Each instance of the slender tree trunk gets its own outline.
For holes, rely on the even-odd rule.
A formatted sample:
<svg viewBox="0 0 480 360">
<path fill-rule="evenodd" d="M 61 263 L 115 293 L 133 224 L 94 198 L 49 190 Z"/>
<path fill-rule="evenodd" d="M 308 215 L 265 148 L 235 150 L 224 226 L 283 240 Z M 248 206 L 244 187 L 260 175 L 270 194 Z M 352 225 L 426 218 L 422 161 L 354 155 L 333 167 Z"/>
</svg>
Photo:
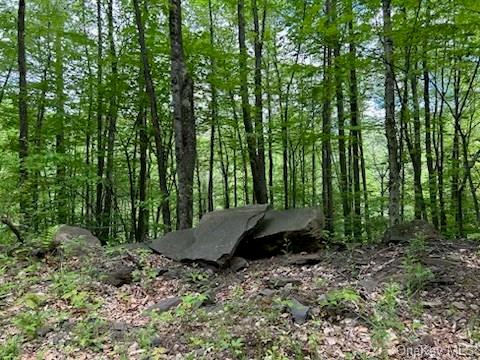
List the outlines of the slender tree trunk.
<svg viewBox="0 0 480 360">
<path fill-rule="evenodd" d="M 146 90 L 150 108 L 150 113 L 154 132 L 155 148 L 158 166 L 157 166 L 159 181 L 159 185 L 162 198 L 161 201 L 161 209 L 164 229 L 165 233 L 171 230 L 171 220 L 169 200 L 169 193 L 167 183 L 167 179 L 166 160 L 164 148 L 162 141 L 162 135 L 157 105 L 157 99 L 154 85 L 152 77 L 148 53 L 145 41 L 144 26 L 142 19 L 138 0 L 133 0 L 139 42 L 141 53 L 141 57 L 144 74 Z"/>
<path fill-rule="evenodd" d="M 200 177 L 199 162 L 197 157 L 196 166 L 197 188 L 198 188 L 198 219 L 200 220 L 205 212 L 203 205 L 202 186 Z"/>
<path fill-rule="evenodd" d="M 87 121 L 85 131 L 85 166 L 88 172 L 90 169 L 92 161 L 92 122 L 94 102 L 94 86 L 93 81 L 94 77 L 92 69 L 92 61 L 90 51 L 90 44 L 84 44 L 84 54 L 87 62 L 88 84 L 88 100 Z M 89 228 L 92 224 L 92 214 L 93 202 L 92 197 L 91 178 L 86 178 L 84 184 L 84 202 L 85 214 L 81 215 L 85 217 L 85 223 Z M 87 22 L 86 15 L 87 9 L 85 0 L 82 0 L 82 31 L 84 36 L 88 38 Z"/>
<path fill-rule="evenodd" d="M 455 215 L 456 235 L 459 237 L 463 236 L 463 196 L 462 189 L 460 185 L 460 123 L 461 119 L 460 100 L 461 75 L 460 70 L 454 69 L 454 115 L 453 113 L 454 120 L 454 129 L 452 151 L 452 173 L 451 184 L 452 206 L 452 210 Z M 454 65 L 458 65 L 456 61 Z"/>
<path fill-rule="evenodd" d="M 219 142 L 219 151 L 221 168 L 223 180 L 224 188 L 224 208 L 230 208 L 230 192 L 229 188 L 228 159 L 228 154 L 225 146 L 222 140 L 221 127 L 219 126 L 217 127 Z M 225 148 L 225 153 L 223 152 Z"/>
<path fill-rule="evenodd" d="M 107 237 L 111 234 L 109 230 L 112 221 L 111 216 L 113 206 L 114 186 L 113 180 L 114 170 L 114 155 L 115 145 L 116 125 L 118 113 L 117 106 L 117 91 L 118 63 L 114 41 L 113 28 L 113 0 L 108 0 L 108 7 L 107 15 L 108 19 L 108 32 L 109 52 L 111 71 L 109 90 L 109 100 L 110 100 L 108 113 L 107 160 L 105 172 L 105 200 L 103 208 L 103 218 L 101 236 L 101 240 L 105 241 Z"/>
<path fill-rule="evenodd" d="M 217 114 L 217 91 L 216 87 L 214 83 L 213 77 L 215 73 L 215 60 L 212 53 L 210 56 L 210 67 L 211 71 L 210 76 L 210 83 L 211 99 L 210 108 L 211 112 L 210 127 L 210 143 L 209 166 L 208 195 L 207 194 L 208 202 L 208 211 L 213 211 L 214 207 L 213 196 L 213 183 L 214 161 L 215 137 L 215 126 Z M 214 31 L 213 15 L 212 8 L 212 0 L 209 0 L 208 4 L 209 10 L 210 32 L 210 45 L 213 51 L 215 46 Z"/>
<path fill-rule="evenodd" d="M 182 32 L 181 0 L 170 0 L 169 24 L 170 30 L 172 94 L 173 99 L 174 115 L 175 144 L 176 158 L 176 168 L 178 179 L 177 210 L 177 229 L 183 229 L 191 228 L 193 223 L 193 181 L 196 157 L 196 140 L 193 97 L 193 84 L 192 79 L 186 68 L 184 56 Z"/>
<path fill-rule="evenodd" d="M 399 161 L 397 133 L 395 118 L 395 85 L 393 55 L 393 48 L 391 16 L 391 0 L 382 0 L 384 43 L 385 77 L 385 105 L 386 111 L 385 126 L 388 150 L 389 168 L 389 217 L 391 226 L 400 222 L 400 213 L 399 209 L 400 199 L 400 166 Z"/>
<path fill-rule="evenodd" d="M 362 187 L 364 206 L 364 214 L 365 228 L 367 236 L 367 240 L 371 240 L 372 238 L 370 222 L 370 206 L 368 198 L 368 189 L 366 167 L 366 163 L 364 155 L 363 146 L 363 140 L 361 130 L 359 130 L 358 135 L 358 139 L 360 158 L 361 171 L 362 183 Z"/>
<path fill-rule="evenodd" d="M 325 229 L 329 234 L 329 236 L 333 236 L 334 228 L 333 190 L 332 177 L 332 159 L 331 136 L 331 85 L 330 71 L 331 63 L 331 49 L 327 46 L 324 50 L 324 88 L 322 118 L 323 125 L 322 130 L 322 182 L 323 186 L 322 191 L 323 207 L 324 215 L 326 219 Z"/>
<path fill-rule="evenodd" d="M 351 235 L 351 230 L 350 215 L 351 211 L 348 199 L 348 181 L 346 157 L 345 142 L 345 123 L 344 106 L 343 83 L 340 42 L 338 38 L 339 34 L 336 34 L 335 42 L 334 55 L 336 94 L 337 120 L 338 120 L 338 145 L 340 169 L 340 186 L 344 224 L 344 236 L 348 239 Z M 335 0 L 334 0 L 332 13 L 336 22 L 336 11 Z"/>
<path fill-rule="evenodd" d="M 274 200 L 273 177 L 273 172 L 274 168 L 273 159 L 273 124 L 272 107 L 271 90 L 270 83 L 269 68 L 267 64 L 266 76 L 267 96 L 268 123 L 268 160 L 269 164 L 268 169 L 269 169 L 268 176 L 269 200 L 273 208 L 274 205 Z"/>
<path fill-rule="evenodd" d="M 12 67 L 10 67 L 7 72 L 7 74 L 0 90 L 0 105 L 2 102 L 4 97 L 5 91 L 7 87 L 8 83 L 9 82 L 12 71 Z"/>
<path fill-rule="evenodd" d="M 42 143 L 42 133 L 46 109 L 46 98 L 48 87 L 48 75 L 50 70 L 51 62 L 50 30 L 50 22 L 47 27 L 47 38 L 46 42 L 47 50 L 47 54 L 46 63 L 42 73 L 41 82 L 41 93 L 40 95 L 38 112 L 36 118 L 34 141 L 34 148 L 35 154 L 39 155 L 41 153 Z M 39 182 L 40 176 L 40 170 L 35 170 L 33 175 L 32 194 L 32 223 L 35 231 L 38 230 L 40 219 L 38 211 L 40 196 Z"/>
<path fill-rule="evenodd" d="M 237 113 L 236 106 L 233 94 L 230 90 L 229 95 L 232 108 L 234 122 L 235 126 L 235 130 L 242 157 L 242 165 L 244 177 L 244 182 L 243 186 L 244 190 L 244 198 L 245 206 L 249 204 L 248 178 L 247 154 L 243 145 L 242 137 L 240 132 L 239 125 L 239 121 Z"/>
<path fill-rule="evenodd" d="M 148 207 L 146 203 L 147 199 L 148 178 L 147 155 L 148 146 L 149 140 L 146 120 L 147 116 L 143 99 L 144 99 L 144 81 L 141 81 L 140 91 L 141 99 L 138 117 L 140 147 L 140 167 L 138 185 L 138 211 L 137 224 L 135 236 L 137 242 L 143 242 L 146 240 L 148 232 Z"/>
<path fill-rule="evenodd" d="M 356 67 L 356 46 L 354 36 L 353 11 L 351 0 L 349 3 L 347 9 L 350 19 L 348 26 L 351 39 L 349 44 L 350 66 L 349 76 L 350 82 L 349 87 L 351 132 L 350 140 L 351 162 L 351 175 L 351 184 L 349 184 L 347 171 L 344 172 L 347 179 L 346 184 L 346 193 L 348 196 L 353 188 L 353 197 L 345 199 L 349 205 L 353 203 L 353 234 L 356 239 L 360 240 L 362 236 L 361 211 L 360 176 L 361 140 L 361 129 L 359 117 L 358 93 L 358 89 Z"/>
<path fill-rule="evenodd" d="M 57 211 L 57 223 L 64 224 L 68 222 L 67 195 L 66 187 L 65 146 L 65 109 L 64 76 L 63 53 L 62 41 L 64 24 L 63 23 L 63 12 L 59 10 L 60 23 L 56 29 L 55 36 L 55 62 L 56 108 L 55 120 L 56 130 L 56 152 L 58 156 L 56 172 L 56 184 L 57 190 L 55 194 L 55 200 Z"/>
<path fill-rule="evenodd" d="M 255 200 L 257 203 L 267 203 L 266 194 L 267 194 L 266 189 L 265 176 L 261 177 L 261 167 L 258 159 L 256 134 L 253 127 L 251 118 L 250 109 L 248 89 L 247 60 L 247 56 L 244 10 L 244 0 L 238 0 L 237 8 L 238 22 L 238 35 L 240 52 L 239 56 L 240 74 L 240 93 L 242 100 L 242 115 L 246 134 L 247 146 L 252 176 Z"/>
<path fill-rule="evenodd" d="M 332 88 L 331 73 L 332 51 L 329 43 L 324 49 L 324 54 L 323 69 L 324 77 L 322 120 L 322 195 L 324 216 L 326 217 L 325 229 L 329 236 L 333 236 L 334 230 L 333 186 L 332 175 L 332 158 L 331 135 L 331 94 Z M 328 18 L 328 22 L 331 23 L 331 14 L 332 10 L 331 3 L 332 0 L 327 0 L 326 5 L 326 13 Z"/>
<path fill-rule="evenodd" d="M 421 219 L 427 219 L 425 202 L 423 197 L 422 176 L 422 167 L 421 136 L 420 112 L 417 87 L 417 79 L 413 71 L 412 73 L 411 78 L 411 83 L 413 106 L 414 137 L 412 159 L 414 174 L 415 209 L 416 218 Z M 414 72 L 416 67 L 414 66 Z"/>
<path fill-rule="evenodd" d="M 262 25 L 260 28 L 260 22 L 258 13 L 257 0 L 252 0 L 252 8 L 254 24 L 254 44 L 255 66 L 254 80 L 255 86 L 255 118 L 255 135 L 257 147 L 256 150 L 257 154 L 256 161 L 257 163 L 259 190 L 256 198 L 258 203 L 268 203 L 268 195 L 266 183 L 265 158 L 264 131 L 263 127 L 262 74 L 262 56 L 264 36 L 266 16 L 266 6 L 264 9 L 262 19 Z"/>
<path fill-rule="evenodd" d="M 438 189 L 440 212 L 440 230 L 445 233 L 447 226 L 446 209 L 444 193 L 444 127 L 444 121 L 443 117 L 444 109 L 444 103 L 443 98 L 440 101 L 440 108 L 438 116 L 438 132 L 439 136 L 438 145 L 438 150 L 436 155 L 437 163 Z M 443 84 L 444 80 L 444 75 L 442 70 L 441 78 L 442 84 L 442 89 L 444 88 Z M 437 89 L 437 98 L 440 94 Z"/>
<path fill-rule="evenodd" d="M 95 209 L 97 229 L 97 235 L 102 231 L 102 226 L 103 188 L 103 178 L 105 158 L 103 119 L 103 99 L 104 95 L 103 86 L 103 37 L 102 14 L 102 0 L 97 0 L 97 44 L 98 48 L 97 57 L 97 134 L 97 174 L 96 197 L 96 205 Z"/>
<path fill-rule="evenodd" d="M 28 171 L 26 163 L 28 155 L 28 99 L 26 75 L 27 74 L 26 61 L 25 38 L 25 13 L 26 11 L 25 0 L 19 0 L 18 10 L 17 35 L 17 54 L 19 78 L 19 95 L 18 99 L 19 113 L 19 148 L 18 152 L 19 156 L 19 188 L 23 190 L 20 193 L 20 199 L 19 203 L 20 207 L 20 212 L 27 223 L 29 218 L 28 211 L 29 206 L 28 195 L 26 188 L 28 184 Z"/>
<path fill-rule="evenodd" d="M 423 69 L 424 91 L 423 95 L 424 99 L 425 132 L 425 151 L 427 163 L 429 183 L 429 202 L 432 221 L 433 224 L 438 230 L 439 226 L 437 195 L 437 184 L 434 166 L 432 146 L 432 129 L 430 105 L 430 77 L 427 63 L 426 44 L 423 57 L 423 63 L 422 65 Z"/>
</svg>

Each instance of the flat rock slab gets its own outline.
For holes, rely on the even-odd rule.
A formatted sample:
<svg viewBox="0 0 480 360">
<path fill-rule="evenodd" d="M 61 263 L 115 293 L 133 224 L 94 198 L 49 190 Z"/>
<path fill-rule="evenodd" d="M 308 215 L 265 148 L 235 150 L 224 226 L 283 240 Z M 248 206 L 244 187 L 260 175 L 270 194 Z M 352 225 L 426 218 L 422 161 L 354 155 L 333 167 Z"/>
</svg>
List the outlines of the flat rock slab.
<svg viewBox="0 0 480 360">
<path fill-rule="evenodd" d="M 241 244 L 238 254 L 247 258 L 260 258 L 282 254 L 282 252 L 295 253 L 305 252 L 310 253 L 317 251 L 323 238 L 322 231 L 324 224 L 323 216 L 319 210 L 314 208 L 300 208 L 277 211 L 271 210 L 267 212 L 259 228 L 254 234 L 252 238 Z"/>
<path fill-rule="evenodd" d="M 187 230 L 178 231 L 170 233 L 159 239 L 154 240 L 150 243 L 150 247 L 155 251 L 174 260 L 181 261 L 196 261 L 214 264 L 221 267 L 225 266 L 233 255 L 243 239 L 252 234 L 264 217 L 269 205 L 252 205 L 239 208 L 221 210 L 208 213 L 204 215 L 196 228 Z"/>
<path fill-rule="evenodd" d="M 169 258 L 178 261 L 191 260 L 191 256 L 193 252 L 192 247 L 198 240 L 195 238 L 193 229 L 188 229 L 168 233 L 161 238 L 151 241 L 148 245 L 152 250 Z"/>
<path fill-rule="evenodd" d="M 297 233 L 304 234 L 308 234 L 311 236 L 321 238 L 322 234 L 321 231 L 323 227 L 323 218 L 319 210 L 311 208 L 297 208 L 299 209 L 278 210 L 271 210 L 266 213 L 260 229 L 255 233 L 254 238 L 259 239 L 275 236 L 281 234 L 292 235 Z"/>
</svg>

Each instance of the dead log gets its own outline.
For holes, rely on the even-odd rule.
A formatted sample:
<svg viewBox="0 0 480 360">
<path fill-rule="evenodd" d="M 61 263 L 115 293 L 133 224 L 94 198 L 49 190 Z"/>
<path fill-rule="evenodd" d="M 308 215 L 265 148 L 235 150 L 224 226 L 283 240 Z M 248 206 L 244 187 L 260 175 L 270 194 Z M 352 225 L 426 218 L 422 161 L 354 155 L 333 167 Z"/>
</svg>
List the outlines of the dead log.
<svg viewBox="0 0 480 360">
<path fill-rule="evenodd" d="M 23 244 L 24 242 L 23 236 L 22 236 L 20 231 L 16 225 L 5 215 L 2 215 L 0 219 L 0 221 L 10 229 L 14 234 L 18 240 L 19 242 Z"/>
</svg>

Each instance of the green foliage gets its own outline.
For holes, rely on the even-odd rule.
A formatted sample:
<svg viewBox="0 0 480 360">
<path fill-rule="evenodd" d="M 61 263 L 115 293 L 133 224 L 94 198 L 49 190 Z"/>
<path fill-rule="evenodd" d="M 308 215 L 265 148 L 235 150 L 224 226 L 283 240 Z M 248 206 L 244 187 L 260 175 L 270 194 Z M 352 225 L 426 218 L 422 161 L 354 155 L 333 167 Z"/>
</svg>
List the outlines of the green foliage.
<svg viewBox="0 0 480 360">
<path fill-rule="evenodd" d="M 425 240 L 421 237 L 415 237 L 411 242 L 407 251 L 407 254 L 403 262 L 406 279 L 405 277 L 407 291 L 409 295 L 412 295 L 426 286 L 430 281 L 434 279 L 434 275 L 430 269 L 421 263 L 421 256 L 425 253 L 426 249 Z"/>
<path fill-rule="evenodd" d="M 15 318 L 13 322 L 21 331 L 28 338 L 32 339 L 37 337 L 37 332 L 44 324 L 47 318 L 47 314 L 43 312 L 36 310 L 28 310 L 19 313 Z"/>
<path fill-rule="evenodd" d="M 56 226 L 51 226 L 47 228 L 42 232 L 39 234 L 34 236 L 30 241 L 30 246 L 34 247 L 35 249 L 39 249 L 47 251 L 52 249 L 53 245 L 54 237 L 59 227 L 59 225 L 54 225 Z"/>
<path fill-rule="evenodd" d="M 396 283 L 392 283 L 386 287 L 382 295 L 375 305 L 373 313 L 370 320 L 373 330 L 372 340 L 376 347 L 381 349 L 384 354 L 387 342 L 390 338 L 392 329 L 393 330 L 401 331 L 403 328 L 403 324 L 400 320 L 397 313 L 398 300 L 400 293 L 400 286 Z"/>
<path fill-rule="evenodd" d="M 79 321 L 75 326 L 73 330 L 73 341 L 77 344 L 82 348 L 91 348 L 97 350 L 99 350 L 105 339 L 106 333 L 105 321 L 95 318 L 94 313 L 90 317 L 85 320 Z"/>
<path fill-rule="evenodd" d="M 404 266 L 406 274 L 406 285 L 408 294 L 411 295 L 415 294 L 417 291 L 421 290 L 430 282 L 434 279 L 434 274 L 430 269 L 419 262 L 415 262 L 408 259 L 404 261 Z"/>
<path fill-rule="evenodd" d="M 65 300 L 73 307 L 77 309 L 85 309 L 94 310 L 101 306 L 101 302 L 91 292 L 86 290 L 82 290 L 85 286 L 86 279 L 83 275 L 75 272 L 61 271 L 63 272 L 56 273 L 53 277 L 53 283 L 52 287 L 57 296 Z"/>
<path fill-rule="evenodd" d="M 4 342 L 0 343 L 0 359 L 5 360 L 15 360 L 20 358 L 20 349 L 21 339 L 17 336 L 13 336 L 15 337 L 10 337 Z"/>
<path fill-rule="evenodd" d="M 325 299 L 321 300 L 321 305 L 328 307 L 341 307 L 350 304 L 357 304 L 361 298 L 357 291 L 353 289 L 347 288 L 341 288 L 343 289 L 333 290 L 325 294 Z"/>
</svg>

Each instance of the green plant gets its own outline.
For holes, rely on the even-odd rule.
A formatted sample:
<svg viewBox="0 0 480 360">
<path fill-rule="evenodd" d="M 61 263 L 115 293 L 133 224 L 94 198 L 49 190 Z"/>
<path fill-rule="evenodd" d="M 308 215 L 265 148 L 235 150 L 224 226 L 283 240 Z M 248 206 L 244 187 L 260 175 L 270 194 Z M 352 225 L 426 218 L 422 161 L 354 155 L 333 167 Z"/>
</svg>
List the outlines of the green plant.
<svg viewBox="0 0 480 360">
<path fill-rule="evenodd" d="M 356 304 L 360 301 L 360 296 L 356 290 L 348 288 L 341 288 L 343 289 L 333 290 L 325 294 L 325 298 L 321 302 L 321 306 L 332 307 L 336 307 L 345 305 L 349 304 Z"/>
<path fill-rule="evenodd" d="M 425 238 L 421 236 L 415 236 L 410 242 L 407 251 L 407 256 L 411 258 L 416 259 L 418 260 L 425 252 L 426 251 L 426 247 Z"/>
<path fill-rule="evenodd" d="M 206 273 L 195 268 L 192 269 L 192 270 L 187 273 L 187 277 L 191 282 L 196 283 L 201 283 L 206 281 L 209 279 L 209 275 Z"/>
<path fill-rule="evenodd" d="M 411 259 L 412 258 L 408 258 L 404 261 L 404 265 L 406 276 L 406 287 L 408 295 L 411 296 L 415 294 L 418 291 L 422 289 L 430 282 L 434 279 L 434 275 L 432 271 L 427 267 L 422 264 Z"/>
<path fill-rule="evenodd" d="M 105 322 L 99 319 L 93 318 L 95 317 L 91 317 L 83 321 L 77 323 L 73 330 L 74 340 L 80 347 L 85 348 L 92 348 L 99 349 L 104 340 L 105 336 Z"/>
<path fill-rule="evenodd" d="M 53 243 L 55 236 L 56 232 L 58 231 L 59 225 L 55 225 L 48 228 L 33 239 L 30 242 L 30 246 L 32 246 L 38 249 L 48 251 L 54 248 L 54 243 Z"/>
<path fill-rule="evenodd" d="M 21 341 L 20 337 L 16 336 L 8 338 L 5 342 L 4 342 L 0 344 L 0 359 L 5 360 L 14 360 L 19 358 L 20 354 L 20 345 Z"/>
<path fill-rule="evenodd" d="M 157 333 L 157 331 L 155 327 L 152 322 L 147 326 L 147 327 L 139 329 L 137 333 L 136 332 L 136 336 L 139 346 L 143 349 L 150 349 L 152 346 L 152 340 L 155 336 Z"/>
<path fill-rule="evenodd" d="M 376 303 L 373 310 L 373 314 L 370 319 L 373 330 L 372 341 L 377 348 L 381 349 L 383 354 L 385 351 L 385 346 L 390 337 L 391 337 L 392 331 L 399 330 L 399 331 L 403 329 L 403 324 L 399 319 L 397 312 L 398 304 L 398 298 L 400 295 L 400 286 L 396 283 L 392 283 L 387 286 L 379 300 Z"/>
<path fill-rule="evenodd" d="M 204 294 L 187 294 L 183 296 L 182 297 L 182 303 L 176 309 L 176 313 L 178 316 L 182 316 L 186 314 L 199 307 L 207 298 L 208 297 Z"/>
<path fill-rule="evenodd" d="M 44 324 L 46 318 L 47 318 L 46 314 L 40 311 L 34 310 L 30 310 L 23 312 L 19 313 L 15 318 L 13 322 L 20 330 L 24 334 L 29 338 L 32 339 L 37 336 L 37 332 Z"/>
</svg>

